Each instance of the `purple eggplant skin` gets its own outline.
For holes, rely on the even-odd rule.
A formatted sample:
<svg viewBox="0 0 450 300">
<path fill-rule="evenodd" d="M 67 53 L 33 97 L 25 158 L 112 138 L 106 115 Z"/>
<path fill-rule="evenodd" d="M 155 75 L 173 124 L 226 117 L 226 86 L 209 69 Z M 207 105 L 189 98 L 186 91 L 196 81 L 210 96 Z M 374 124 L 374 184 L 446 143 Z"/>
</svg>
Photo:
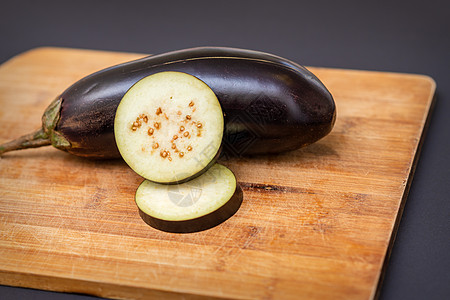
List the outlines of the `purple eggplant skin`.
<svg viewBox="0 0 450 300">
<path fill-rule="evenodd" d="M 225 120 L 225 129 L 223 147 L 224 155 L 237 156 L 277 153 L 294 150 L 315 142 L 327 135 L 332 130 L 336 117 L 336 108 L 332 95 L 318 78 L 305 68 L 289 60 L 262 52 L 232 48 L 214 47 L 199 47 L 150 56 L 111 67 L 92 74 L 78 81 L 64 91 L 52 104 L 55 111 L 59 108 L 58 113 L 47 118 L 51 126 L 44 125 L 43 130 L 52 142 L 53 146 L 79 156 L 98 158 L 116 158 L 120 155 L 115 143 L 113 126 L 116 110 L 123 96 L 131 86 L 141 79 L 152 74 L 165 71 L 176 71 L 190 74 L 205 82 L 216 94 L 221 104 Z"/>
</svg>

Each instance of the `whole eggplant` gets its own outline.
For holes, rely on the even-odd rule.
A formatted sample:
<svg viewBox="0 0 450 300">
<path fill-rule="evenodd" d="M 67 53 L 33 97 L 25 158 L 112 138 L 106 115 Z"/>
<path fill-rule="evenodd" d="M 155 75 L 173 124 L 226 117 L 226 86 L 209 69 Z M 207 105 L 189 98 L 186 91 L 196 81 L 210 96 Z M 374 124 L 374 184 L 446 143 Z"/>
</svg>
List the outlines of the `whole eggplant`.
<svg viewBox="0 0 450 300">
<path fill-rule="evenodd" d="M 36 132 L 0 146 L 0 154 L 8 151 L 52 144 L 57 148 L 79 156 L 95 158 L 113 158 L 120 157 L 115 141 L 113 128 L 115 113 L 120 101 L 129 88 L 139 80 L 154 73 L 165 71 L 185 72 L 202 80 L 215 92 L 221 104 L 225 117 L 224 150 L 225 154 L 234 156 L 275 153 L 293 150 L 310 144 L 324 137 L 332 130 L 336 116 L 335 104 L 331 94 L 315 75 L 303 67 L 289 60 L 270 54 L 248 50 L 218 47 L 199 47 L 150 56 L 111 67 L 92 74 L 78 81 L 68 88 L 50 104 L 43 116 L 43 127 Z"/>
</svg>

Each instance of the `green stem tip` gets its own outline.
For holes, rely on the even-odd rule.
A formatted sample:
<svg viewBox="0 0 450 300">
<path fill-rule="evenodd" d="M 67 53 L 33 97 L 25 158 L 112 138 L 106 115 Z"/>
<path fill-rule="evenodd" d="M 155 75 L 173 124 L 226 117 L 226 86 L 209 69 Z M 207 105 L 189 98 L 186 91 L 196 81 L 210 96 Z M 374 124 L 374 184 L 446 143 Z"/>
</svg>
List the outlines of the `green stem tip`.
<svg viewBox="0 0 450 300">
<path fill-rule="evenodd" d="M 48 136 L 41 127 L 40 129 L 33 133 L 25 135 L 17 139 L 11 141 L 4 144 L 0 145 L 0 156 L 6 152 L 30 148 L 35 148 L 45 146 L 53 144 Z"/>
</svg>

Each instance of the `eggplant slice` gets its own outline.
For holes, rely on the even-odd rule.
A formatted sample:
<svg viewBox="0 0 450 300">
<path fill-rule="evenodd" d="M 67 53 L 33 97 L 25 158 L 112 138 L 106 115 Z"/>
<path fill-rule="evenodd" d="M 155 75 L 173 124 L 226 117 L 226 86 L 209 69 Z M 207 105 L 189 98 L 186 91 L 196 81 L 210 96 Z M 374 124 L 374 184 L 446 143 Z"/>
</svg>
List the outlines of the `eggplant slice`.
<svg viewBox="0 0 450 300">
<path fill-rule="evenodd" d="M 136 192 L 135 200 L 138 207 L 141 218 L 149 225 L 157 229 L 168 232 L 181 233 L 190 233 L 205 230 L 213 227 L 223 222 L 233 215 L 239 208 L 243 199 L 243 193 L 233 173 L 223 165 L 215 164 L 208 171 L 194 179 L 184 183 L 175 185 L 168 185 L 160 184 L 145 180 L 139 187 Z"/>
<path fill-rule="evenodd" d="M 224 128 L 224 116 L 219 102 L 215 94 L 205 83 L 193 76 L 179 72 L 160 72 L 144 78 L 131 87 L 123 97 L 118 107 L 115 118 L 114 127 L 115 138 L 121 155 L 127 164 L 137 173 L 146 179 L 159 183 L 172 184 L 184 182 L 199 176 L 214 164 L 220 152 Z"/>
</svg>

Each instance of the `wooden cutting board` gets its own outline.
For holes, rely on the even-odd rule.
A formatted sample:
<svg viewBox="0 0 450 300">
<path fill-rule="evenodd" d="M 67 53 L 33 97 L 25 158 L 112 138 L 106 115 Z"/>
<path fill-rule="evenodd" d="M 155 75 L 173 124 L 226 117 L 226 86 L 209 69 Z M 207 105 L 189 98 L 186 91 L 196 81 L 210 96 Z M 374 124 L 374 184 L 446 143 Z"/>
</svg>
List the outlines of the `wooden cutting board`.
<svg viewBox="0 0 450 300">
<path fill-rule="evenodd" d="M 189 234 L 170 234 L 150 228 L 140 218 L 134 202 L 134 193 L 142 179 L 131 171 L 122 161 L 94 161 L 75 157 L 50 147 L 7 153 L 0 160 L 0 284 L 69 292 L 84 293 L 113 298 L 146 299 L 150 297 L 181 298 L 304 299 L 370 299 L 376 297 L 385 264 L 390 251 L 412 177 L 436 84 L 428 76 L 320 68 L 310 68 L 324 83 L 335 98 L 338 115 L 335 127 L 331 134 L 318 142 L 305 148 L 281 155 L 231 160 L 223 163 L 234 171 L 244 191 L 244 201 L 239 211 L 227 221 L 207 231 Z M 0 66 L 0 144 L 39 128 L 41 114 L 52 99 L 72 83 L 90 73 L 108 66 L 137 58 L 144 55 L 57 48 L 38 48 L 16 56 Z"/>
</svg>

